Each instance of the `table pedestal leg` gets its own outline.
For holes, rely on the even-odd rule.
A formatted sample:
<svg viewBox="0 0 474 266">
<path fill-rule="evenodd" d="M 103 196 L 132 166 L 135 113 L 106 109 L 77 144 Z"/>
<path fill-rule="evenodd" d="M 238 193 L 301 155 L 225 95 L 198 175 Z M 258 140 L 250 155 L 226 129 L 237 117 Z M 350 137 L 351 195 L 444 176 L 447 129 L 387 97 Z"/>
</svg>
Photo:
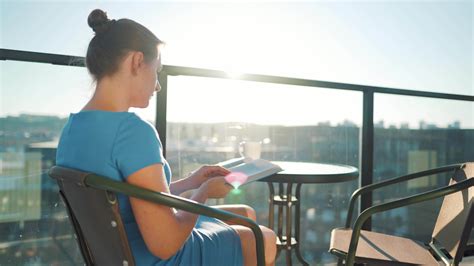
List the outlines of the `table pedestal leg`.
<svg viewBox="0 0 474 266">
<path fill-rule="evenodd" d="M 301 190 L 301 183 L 298 183 L 296 189 L 296 198 L 297 200 L 295 214 L 295 238 L 297 245 L 296 243 L 295 251 L 297 258 L 304 265 L 309 265 L 304 259 L 301 254 L 300 249 L 300 204 L 301 198 L 300 200 Z"/>
<path fill-rule="evenodd" d="M 285 196 L 284 196 L 286 200 L 285 208 L 286 220 L 286 231 L 285 229 L 286 237 L 286 245 L 285 247 L 287 251 L 286 254 L 286 259 L 287 265 L 292 265 L 291 257 L 292 241 L 292 208 L 291 208 L 293 203 L 292 200 L 292 183 L 288 183 L 287 186 L 287 191 Z"/>
<path fill-rule="evenodd" d="M 270 192 L 269 199 L 269 228 L 274 230 L 274 209 L 275 205 L 278 205 L 278 212 L 277 229 L 276 233 L 278 238 L 277 255 L 277 258 L 283 249 L 286 251 L 286 265 L 292 265 L 291 250 L 295 249 L 295 253 L 298 260 L 300 262 L 304 265 L 309 265 L 303 258 L 299 250 L 300 230 L 300 200 L 301 184 L 298 182 L 296 189 L 296 197 L 294 197 L 292 192 L 293 184 L 289 182 L 286 186 L 286 193 L 283 183 L 278 183 L 279 187 L 278 196 L 275 196 L 275 193 L 273 183 L 269 182 L 268 184 Z M 292 207 L 296 207 L 295 214 L 294 231 L 295 235 L 293 237 L 293 218 Z M 285 233 L 283 233 L 283 224 L 285 221 Z M 283 218 L 283 212 L 287 215 Z"/>
<path fill-rule="evenodd" d="M 269 190 L 269 223 L 268 227 L 273 230 L 274 230 L 274 213 L 275 203 L 274 199 L 275 193 L 274 189 L 273 184 L 272 182 L 268 182 Z M 278 258 L 280 252 L 280 248 L 277 247 L 277 252 L 275 260 Z M 280 234 L 277 233 L 278 240 L 280 240 Z M 278 221 L 280 225 L 280 215 L 279 217 Z M 279 213 L 280 214 L 280 210 Z"/>
<path fill-rule="evenodd" d="M 273 230 L 274 226 L 274 190 L 273 183 L 269 182 L 266 184 L 268 184 L 270 193 L 269 194 L 269 219 L 269 228 Z"/>
<path fill-rule="evenodd" d="M 283 206 L 280 204 L 278 204 L 278 215 L 277 230 L 277 234 L 281 241 L 282 243 L 283 241 L 283 237 L 282 239 L 283 233 Z M 280 199 L 283 199 L 284 196 L 283 191 L 283 183 L 278 183 L 279 187 L 279 191 L 278 191 Z"/>
</svg>

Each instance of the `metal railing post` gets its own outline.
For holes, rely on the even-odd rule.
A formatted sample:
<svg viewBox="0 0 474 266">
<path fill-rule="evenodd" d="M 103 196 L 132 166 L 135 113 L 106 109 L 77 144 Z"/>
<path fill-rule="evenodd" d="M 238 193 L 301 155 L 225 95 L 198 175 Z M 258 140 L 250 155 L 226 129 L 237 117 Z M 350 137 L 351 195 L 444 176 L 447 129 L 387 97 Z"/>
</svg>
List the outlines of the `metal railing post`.
<svg viewBox="0 0 474 266">
<path fill-rule="evenodd" d="M 360 171 L 359 186 L 363 187 L 372 183 L 373 179 L 373 175 L 374 131 L 373 118 L 374 120 L 374 91 L 367 89 L 363 93 L 363 118 L 360 137 L 360 155 L 359 157 L 361 170 Z M 372 193 L 368 193 L 361 196 L 359 207 L 359 214 L 372 205 Z M 363 227 L 364 230 L 371 230 L 371 219 L 369 218 L 365 223 Z"/>
<path fill-rule="evenodd" d="M 168 75 L 166 71 L 166 67 L 165 66 L 159 74 L 158 80 L 160 84 L 161 88 L 160 92 L 157 93 L 156 110 L 155 123 L 162 145 L 163 154 L 166 158 L 166 140 L 167 118 L 166 120 L 167 114 L 167 87 Z"/>
</svg>

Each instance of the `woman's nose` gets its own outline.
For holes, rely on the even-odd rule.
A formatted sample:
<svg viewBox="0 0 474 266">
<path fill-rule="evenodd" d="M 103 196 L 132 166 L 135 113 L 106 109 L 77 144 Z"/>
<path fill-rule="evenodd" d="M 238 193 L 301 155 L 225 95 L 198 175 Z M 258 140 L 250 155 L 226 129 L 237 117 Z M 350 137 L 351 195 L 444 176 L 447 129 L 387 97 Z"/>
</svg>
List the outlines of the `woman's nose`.
<svg viewBox="0 0 474 266">
<path fill-rule="evenodd" d="M 161 89 L 161 86 L 157 78 L 155 88 L 156 93 L 157 91 L 158 93 Z"/>
</svg>

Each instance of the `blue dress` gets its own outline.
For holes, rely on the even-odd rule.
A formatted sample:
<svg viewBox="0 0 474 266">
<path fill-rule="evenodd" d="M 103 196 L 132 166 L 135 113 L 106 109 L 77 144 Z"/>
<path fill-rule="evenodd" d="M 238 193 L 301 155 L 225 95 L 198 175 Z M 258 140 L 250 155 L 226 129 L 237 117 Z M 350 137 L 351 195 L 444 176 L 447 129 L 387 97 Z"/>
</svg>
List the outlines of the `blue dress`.
<svg viewBox="0 0 474 266">
<path fill-rule="evenodd" d="M 168 164 L 162 154 L 162 146 L 155 128 L 132 112 L 115 112 L 92 110 L 71 114 L 68 121 L 63 129 L 58 146 L 56 161 L 58 165 L 94 173 L 108 177 L 112 179 L 125 182 L 127 177 L 138 170 L 150 165 L 158 163 L 163 164 L 167 182 L 169 186 L 171 179 L 171 172 Z M 149 252 L 142 237 L 134 217 L 128 197 L 122 195 L 118 195 L 120 210 L 131 249 L 137 265 L 243 265 L 243 260 L 240 239 L 235 230 L 221 221 L 216 219 L 200 216 L 191 234 L 181 249 L 172 257 L 167 260 L 162 260 Z"/>
</svg>

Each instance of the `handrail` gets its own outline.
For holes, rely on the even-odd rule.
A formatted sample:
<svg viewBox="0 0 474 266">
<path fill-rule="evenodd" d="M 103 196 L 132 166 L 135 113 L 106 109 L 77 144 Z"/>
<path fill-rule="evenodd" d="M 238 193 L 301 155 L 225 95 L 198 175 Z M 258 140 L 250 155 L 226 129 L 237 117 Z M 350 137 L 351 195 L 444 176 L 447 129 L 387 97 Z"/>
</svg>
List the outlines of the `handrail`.
<svg viewBox="0 0 474 266">
<path fill-rule="evenodd" d="M 474 178 L 470 178 L 452 185 L 437 189 L 415 195 L 390 202 L 378 205 L 373 206 L 363 211 L 358 217 L 356 221 L 352 232 L 351 239 L 348 252 L 346 258 L 346 265 L 353 265 L 355 261 L 355 256 L 357 249 L 361 229 L 365 221 L 375 213 L 381 212 L 414 204 L 430 200 L 451 194 L 468 188 L 474 185 Z"/>
<path fill-rule="evenodd" d="M 243 73 L 237 77 L 232 77 L 232 79 L 269 83 L 283 84 L 324 88 L 367 92 L 389 94 L 412 96 L 435 98 L 456 100 L 469 101 L 474 101 L 474 96 L 470 95 L 455 94 L 403 89 L 355 84 L 334 82 L 307 79 L 255 74 L 247 74 Z M 6 49 L 1 48 L 0 51 L 0 60 L 10 60 L 43 63 L 48 63 L 67 66 L 85 66 L 85 61 L 84 57 L 68 55 L 55 54 Z M 180 75 L 230 79 L 228 72 L 217 70 L 178 66 L 166 65 L 162 68 L 169 75 L 173 76 Z"/>
<path fill-rule="evenodd" d="M 356 91 L 363 92 L 363 110 L 362 139 L 360 143 L 361 149 L 360 164 L 361 182 L 361 186 L 372 183 L 373 159 L 373 119 L 374 93 L 378 93 L 443 99 L 450 100 L 458 100 L 474 102 L 474 95 L 468 95 L 444 93 L 383 87 L 323 81 L 306 79 L 275 76 L 267 75 L 243 74 L 237 77 L 232 77 L 232 79 L 281 84 L 316 87 L 321 87 L 327 89 L 334 89 Z M 228 73 L 216 70 L 177 66 L 165 65 L 159 77 L 163 88 L 157 98 L 157 116 L 156 127 L 162 138 L 164 153 L 166 148 L 166 130 L 167 76 L 172 76 L 181 75 L 230 79 Z M 6 49 L 0 49 L 0 60 L 12 60 L 45 63 L 50 63 L 58 65 L 63 65 L 84 66 L 84 57 L 52 54 Z M 371 205 L 371 194 L 367 194 L 361 197 L 361 211 Z"/>
<path fill-rule="evenodd" d="M 8 49 L 0 49 L 0 60 L 9 60 L 29 62 L 42 63 L 47 63 L 56 65 L 85 67 L 85 57 L 67 55 L 55 54 L 24 51 Z"/>
<path fill-rule="evenodd" d="M 393 184 L 399 183 L 405 181 L 440 173 L 446 172 L 460 168 L 464 164 L 452 164 L 454 165 L 449 165 L 419 172 L 406 175 L 393 178 L 380 182 L 365 186 L 360 188 L 353 192 L 350 199 L 348 212 L 347 214 L 345 227 L 348 228 L 351 226 L 352 217 L 355 203 L 357 197 L 363 194 L 374 190 L 383 187 Z"/>
</svg>

